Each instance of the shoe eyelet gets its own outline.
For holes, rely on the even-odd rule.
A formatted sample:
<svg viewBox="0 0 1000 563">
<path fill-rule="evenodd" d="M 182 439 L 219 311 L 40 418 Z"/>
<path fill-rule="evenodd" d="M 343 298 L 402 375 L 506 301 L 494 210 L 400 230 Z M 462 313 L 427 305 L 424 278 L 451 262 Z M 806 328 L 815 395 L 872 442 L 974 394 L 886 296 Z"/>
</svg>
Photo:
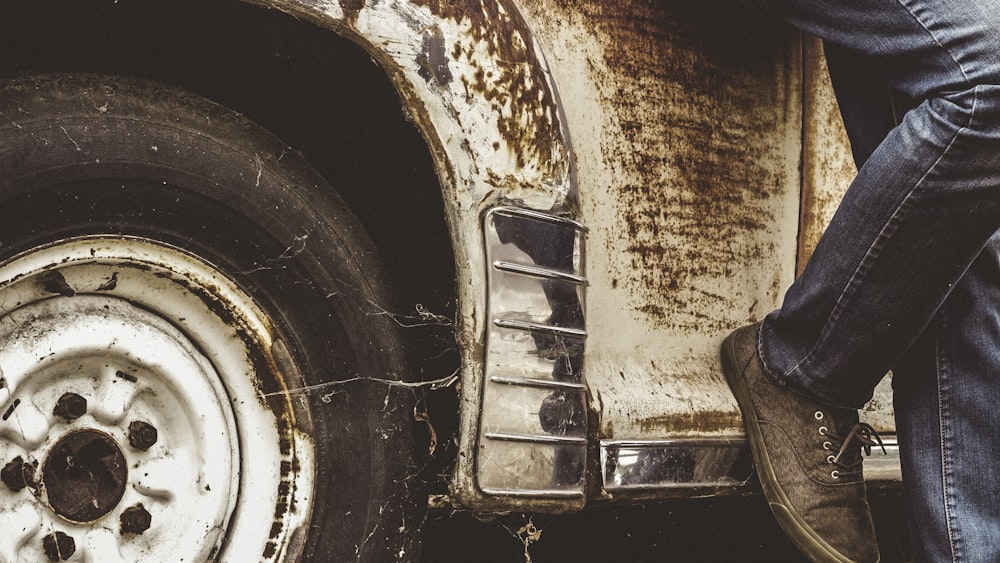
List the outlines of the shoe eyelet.
<svg viewBox="0 0 1000 563">
<path fill-rule="evenodd" d="M 818 430 L 819 434 L 824 436 L 827 435 L 828 430 L 827 427 L 823 426 L 821 426 Z"/>
<path fill-rule="evenodd" d="M 823 415 L 822 411 L 816 411 L 814 414 L 815 419 L 818 420 L 822 420 L 824 417 L 824 413 Z"/>
<path fill-rule="evenodd" d="M 832 454 L 827 457 L 827 461 L 829 464 L 833 464 L 836 460 L 836 457 Z"/>
<path fill-rule="evenodd" d="M 831 472 L 831 477 L 834 479 L 839 479 L 840 477 L 839 471 L 835 470 Z"/>
<path fill-rule="evenodd" d="M 824 442 L 823 442 L 822 446 L 824 450 L 832 450 L 832 444 L 830 441 L 826 441 Z"/>
</svg>

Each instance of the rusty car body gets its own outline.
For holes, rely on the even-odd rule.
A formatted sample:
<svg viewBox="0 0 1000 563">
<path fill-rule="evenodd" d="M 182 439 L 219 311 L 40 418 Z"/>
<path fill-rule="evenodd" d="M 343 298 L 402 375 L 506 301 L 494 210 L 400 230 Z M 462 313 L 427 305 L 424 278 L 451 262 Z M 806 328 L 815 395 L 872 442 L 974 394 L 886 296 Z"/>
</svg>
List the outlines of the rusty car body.
<svg viewBox="0 0 1000 563">
<path fill-rule="evenodd" d="M 307 34 L 337 38 L 324 53 L 294 55 L 303 71 L 346 83 L 368 81 L 369 74 L 348 74 L 335 62 L 357 50 L 396 94 L 372 113 L 401 112 L 436 183 L 430 187 L 397 183 L 357 189 L 358 213 L 401 287 L 418 278 L 448 293 L 449 349 L 457 350 L 457 373 L 422 371 L 417 360 L 408 387 L 455 394 L 453 419 L 415 410 L 414 427 L 431 429 L 429 449 L 444 458 L 446 492 L 434 501 L 482 513 L 513 511 L 571 512 L 593 503 L 748 493 L 752 488 L 752 468 L 737 407 L 721 375 L 717 348 L 728 331 L 771 312 L 806 260 L 854 172 L 819 42 L 730 1 L 432 0 L 228 0 L 160 6 L 151 18 L 167 18 L 158 45 L 217 45 L 206 22 L 225 22 L 267 36 L 270 22 L 279 21 L 282 32 L 264 40 L 277 61 Z M 69 50 L 29 53 L 31 33 L 68 33 L 82 44 L 128 32 L 118 27 L 88 32 L 79 17 L 96 27 L 105 14 L 142 14 L 148 4 L 123 0 L 74 7 L 17 5 L 8 21 L 32 31 L 8 40 L 6 72 L 70 68 L 137 75 L 196 89 L 205 63 L 163 49 L 161 59 L 132 62 L 113 48 L 70 59 Z M 311 161 L 326 159 L 324 144 L 296 147 L 294 126 L 256 107 L 269 105 L 253 93 L 255 83 L 286 96 L 282 104 L 331 109 L 334 102 L 294 83 L 274 84 L 230 64 L 253 119 L 285 137 Z M 885 382 L 862 414 L 894 448 L 891 400 Z M 898 460 L 892 454 L 867 465 L 868 480 L 888 484 L 899 480 Z M 419 310 L 421 320 L 442 319 L 404 289 L 397 311 Z M 391 168 L 398 149 L 375 147 L 366 166 Z M 428 225 L 448 234 L 443 239 L 412 237 L 399 224 Z M 435 201 L 439 207 L 418 205 L 388 212 L 394 201 Z M 348 115 L 366 103 L 356 100 L 335 110 Z M 405 242 L 406 267 L 392 265 Z M 218 52 L 203 47 L 199 58 L 210 62 Z M 226 60 L 241 60 L 238 45 Z"/>
</svg>

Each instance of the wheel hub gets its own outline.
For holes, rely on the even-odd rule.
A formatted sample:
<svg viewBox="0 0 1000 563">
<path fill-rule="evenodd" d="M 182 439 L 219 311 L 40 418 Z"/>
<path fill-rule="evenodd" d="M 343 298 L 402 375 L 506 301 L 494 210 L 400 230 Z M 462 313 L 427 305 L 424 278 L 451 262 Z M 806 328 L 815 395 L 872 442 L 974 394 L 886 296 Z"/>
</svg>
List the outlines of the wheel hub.
<svg viewBox="0 0 1000 563">
<path fill-rule="evenodd" d="M 259 379 L 272 373 L 270 323 L 251 299 L 212 266 L 178 250 L 150 241 L 125 237 L 88 237 L 54 243 L 0 265 L 0 506 L 0 561 L 29 560 L 159 561 L 268 560 L 291 557 L 291 538 L 308 518 L 311 495 L 311 444 L 296 428 L 289 404 L 276 397 L 264 402 Z M 73 292 L 60 290 L 48 281 L 57 278 Z"/>
<path fill-rule="evenodd" d="M 86 522 L 95 520 L 111 512 L 122 498 L 127 484 L 127 466 L 124 454 L 114 439 L 102 432 L 90 429 L 84 429 L 69 433 L 58 441 L 52 448 L 43 464 L 42 479 L 50 505 L 57 514 L 75 522 Z"/>
</svg>

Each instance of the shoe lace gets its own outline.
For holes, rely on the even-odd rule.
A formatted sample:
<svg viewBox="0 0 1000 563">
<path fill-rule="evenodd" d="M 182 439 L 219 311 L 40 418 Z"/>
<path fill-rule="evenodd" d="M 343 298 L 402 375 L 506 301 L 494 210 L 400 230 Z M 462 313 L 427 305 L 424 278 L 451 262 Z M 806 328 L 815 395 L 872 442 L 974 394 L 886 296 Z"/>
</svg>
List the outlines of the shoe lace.
<svg viewBox="0 0 1000 563">
<path fill-rule="evenodd" d="M 870 456 L 873 446 L 879 446 L 884 454 L 887 454 L 883 441 L 875 429 L 867 423 L 859 422 L 853 426 L 848 434 L 843 437 L 828 430 L 824 434 L 830 439 L 822 445 L 826 449 L 832 451 L 837 447 L 837 452 L 828 456 L 827 461 L 836 467 L 830 475 L 835 479 L 848 476 L 861 475 L 863 458 L 859 453 L 863 452 L 865 456 Z"/>
</svg>

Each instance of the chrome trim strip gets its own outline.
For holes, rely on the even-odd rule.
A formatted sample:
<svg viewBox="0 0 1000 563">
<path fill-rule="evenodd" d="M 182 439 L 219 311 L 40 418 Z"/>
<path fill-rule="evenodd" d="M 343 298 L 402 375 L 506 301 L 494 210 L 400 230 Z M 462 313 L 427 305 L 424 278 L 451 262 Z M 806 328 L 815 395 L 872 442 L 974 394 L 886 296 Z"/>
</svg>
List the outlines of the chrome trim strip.
<svg viewBox="0 0 1000 563">
<path fill-rule="evenodd" d="M 685 489 L 711 487 L 738 487 L 746 484 L 754 474 L 747 441 L 741 437 L 721 437 L 717 439 L 704 438 L 655 440 L 607 440 L 601 442 L 602 477 L 604 489 L 610 493 L 646 493 L 658 490 Z"/>
<path fill-rule="evenodd" d="M 501 271 L 524 275 L 539 278 L 563 281 L 579 285 L 586 285 L 588 282 L 586 278 L 552 269 L 526 265 L 501 260 L 493 261 L 493 267 Z"/>
<path fill-rule="evenodd" d="M 542 444 L 571 445 L 587 445 L 587 439 L 574 437 L 547 435 L 538 435 L 492 432 L 486 432 L 485 437 L 493 440 L 515 442 L 522 442 Z"/>
<path fill-rule="evenodd" d="M 633 448 L 657 448 L 678 447 L 709 446 L 720 447 L 722 446 L 737 447 L 749 444 L 745 438 L 737 437 L 730 438 L 693 438 L 673 439 L 651 440 L 601 440 L 601 444 L 602 448 L 618 448 L 622 449 Z"/>
<path fill-rule="evenodd" d="M 866 481 L 901 481 L 900 456 L 898 441 L 895 435 L 881 439 L 886 450 L 886 455 L 881 455 L 881 449 L 873 446 L 871 455 L 864 458 L 863 468 Z"/>
<path fill-rule="evenodd" d="M 562 499 L 575 498 L 582 498 L 585 494 L 580 490 L 537 490 L 527 491 L 515 489 L 489 488 L 485 488 L 481 490 L 487 494 L 501 496 L 521 497 L 542 498 Z"/>
<path fill-rule="evenodd" d="M 535 332 L 542 332 L 575 338 L 586 338 L 588 333 L 584 330 L 562 327 L 539 323 L 510 319 L 497 318 L 493 321 L 495 326 L 502 328 Z"/>
<path fill-rule="evenodd" d="M 546 213 L 524 208 L 501 206 L 490 209 L 490 212 L 499 215 L 510 217 L 521 217 L 568 227 L 579 231 L 586 232 L 588 228 L 580 222 L 564 217 L 552 215 Z"/>
<path fill-rule="evenodd" d="M 751 479 L 753 471 L 748 442 L 743 437 L 721 437 L 662 440 L 603 440 L 600 444 L 603 488 L 610 494 L 642 493 L 647 495 L 656 491 L 704 488 L 737 488 L 745 486 Z M 891 482 L 901 480 L 898 445 L 894 436 L 882 439 L 888 455 L 875 452 L 864 460 L 865 479 L 869 482 Z"/>
</svg>

